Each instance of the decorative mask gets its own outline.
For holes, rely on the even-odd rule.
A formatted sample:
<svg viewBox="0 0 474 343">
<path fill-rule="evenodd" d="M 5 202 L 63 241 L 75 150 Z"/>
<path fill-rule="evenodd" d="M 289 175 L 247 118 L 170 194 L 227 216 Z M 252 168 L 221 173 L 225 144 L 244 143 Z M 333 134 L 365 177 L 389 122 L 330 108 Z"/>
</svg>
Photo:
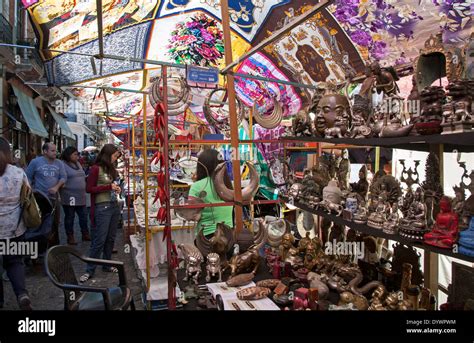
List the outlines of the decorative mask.
<svg viewBox="0 0 474 343">
<path fill-rule="evenodd" d="M 336 120 L 343 121 L 347 122 L 346 126 L 348 127 L 350 117 L 349 114 L 349 103 L 346 97 L 339 94 L 331 93 L 323 96 L 319 102 L 316 109 L 316 114 L 315 125 L 317 133 L 324 136 L 324 130 L 327 128 L 331 128 L 335 126 Z"/>
</svg>

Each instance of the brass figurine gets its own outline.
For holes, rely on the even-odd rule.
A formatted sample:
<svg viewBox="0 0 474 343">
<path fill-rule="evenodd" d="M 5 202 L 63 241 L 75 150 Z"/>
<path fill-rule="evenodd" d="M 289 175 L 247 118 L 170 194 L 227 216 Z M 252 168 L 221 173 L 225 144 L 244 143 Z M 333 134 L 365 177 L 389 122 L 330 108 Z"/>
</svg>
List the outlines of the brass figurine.
<svg viewBox="0 0 474 343">
<path fill-rule="evenodd" d="M 201 273 L 201 264 L 203 261 L 203 257 L 201 253 L 194 245 L 188 244 L 181 244 L 177 247 L 182 251 L 185 261 L 185 268 L 186 274 L 183 280 L 188 281 L 191 277 L 195 284 L 198 284 L 198 280 Z"/>
<path fill-rule="evenodd" d="M 213 277 L 218 274 L 218 278 L 217 282 L 222 282 L 222 273 L 220 259 L 219 255 L 216 253 L 211 253 L 207 255 L 207 262 L 206 269 L 207 273 L 206 278 L 206 282 L 208 282 L 211 280 L 211 276 Z"/>
</svg>

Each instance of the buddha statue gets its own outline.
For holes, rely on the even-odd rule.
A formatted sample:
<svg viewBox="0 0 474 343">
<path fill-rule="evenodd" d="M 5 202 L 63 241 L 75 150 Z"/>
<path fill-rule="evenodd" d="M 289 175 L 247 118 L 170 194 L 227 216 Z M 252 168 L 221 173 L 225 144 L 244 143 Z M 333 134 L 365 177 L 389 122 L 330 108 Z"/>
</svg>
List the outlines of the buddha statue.
<svg viewBox="0 0 474 343">
<path fill-rule="evenodd" d="M 368 218 L 367 225 L 374 228 L 381 229 L 383 228 L 383 226 L 387 219 L 387 212 L 388 212 L 390 208 L 389 204 L 386 203 L 386 200 L 382 194 L 379 194 L 379 195 L 375 201 L 376 201 L 375 211 L 371 213 L 370 214 Z"/>
<path fill-rule="evenodd" d="M 415 191 L 413 200 L 408 209 L 407 214 L 405 218 L 400 219 L 400 223 L 399 230 L 401 236 L 412 240 L 419 241 L 423 241 L 423 236 L 427 230 L 427 209 L 426 205 L 424 201 L 424 195 L 421 186 Z"/>
<path fill-rule="evenodd" d="M 440 201 L 440 213 L 436 217 L 436 222 L 433 227 L 431 232 L 425 234 L 424 237 L 425 243 L 430 245 L 437 246 L 443 248 L 447 248 L 451 249 L 456 241 L 458 234 L 458 218 L 457 214 L 452 211 L 451 201 L 447 196 L 443 196 Z"/>
<path fill-rule="evenodd" d="M 336 180 L 331 180 L 325 188 L 324 186 L 323 193 L 323 200 L 325 200 L 331 203 L 336 204 L 340 204 L 342 199 L 342 192 L 338 186 L 338 184 Z"/>
<path fill-rule="evenodd" d="M 399 223 L 398 203 L 394 203 L 392 206 L 390 215 L 387 218 L 383 225 L 383 232 L 389 234 L 396 234 Z"/>
<path fill-rule="evenodd" d="M 352 190 L 352 191 L 357 193 L 365 200 L 366 200 L 367 194 L 369 188 L 369 184 L 367 180 L 367 169 L 365 165 L 364 165 L 360 168 L 359 173 L 359 179 L 357 183 L 351 183 L 350 186 Z"/>
<path fill-rule="evenodd" d="M 464 254 L 470 256 L 474 256 L 474 215 L 470 220 L 469 225 L 467 229 L 459 233 L 459 253 Z"/>
</svg>

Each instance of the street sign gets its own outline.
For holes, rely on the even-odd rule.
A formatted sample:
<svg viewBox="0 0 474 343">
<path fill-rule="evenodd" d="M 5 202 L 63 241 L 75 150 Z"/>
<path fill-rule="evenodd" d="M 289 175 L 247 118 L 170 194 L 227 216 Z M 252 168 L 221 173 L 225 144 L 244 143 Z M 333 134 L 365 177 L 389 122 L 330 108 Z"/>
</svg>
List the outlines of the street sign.
<svg viewBox="0 0 474 343">
<path fill-rule="evenodd" d="M 22 128 L 22 124 L 21 122 L 17 120 L 15 123 L 16 129 L 21 130 Z"/>
<path fill-rule="evenodd" d="M 218 84 L 219 76 L 219 70 L 216 68 L 209 68 L 194 66 L 187 66 L 187 79 L 188 85 L 192 86 L 203 87 L 210 87 L 214 88 Z"/>
</svg>

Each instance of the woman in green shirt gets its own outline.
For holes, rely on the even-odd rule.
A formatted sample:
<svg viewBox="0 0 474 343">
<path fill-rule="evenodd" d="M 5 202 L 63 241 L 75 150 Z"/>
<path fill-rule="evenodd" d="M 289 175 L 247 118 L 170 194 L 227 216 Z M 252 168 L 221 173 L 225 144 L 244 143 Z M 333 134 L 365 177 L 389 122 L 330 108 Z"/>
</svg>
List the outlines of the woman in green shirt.
<svg viewBox="0 0 474 343">
<path fill-rule="evenodd" d="M 219 151 L 212 149 L 206 149 L 199 154 L 198 159 L 198 163 L 196 173 L 196 180 L 189 190 L 189 199 L 196 198 L 201 198 L 206 203 L 222 203 L 223 201 L 217 194 L 212 179 L 212 177 L 217 165 L 224 161 L 219 159 Z M 223 222 L 228 226 L 233 227 L 233 206 L 219 206 L 217 207 L 211 207 L 203 208 L 200 219 L 196 226 L 197 232 L 202 229 L 205 236 L 212 236 L 216 229 L 216 224 Z M 231 188 L 231 182 L 229 177 L 226 172 L 224 181 L 229 188 Z"/>
</svg>

